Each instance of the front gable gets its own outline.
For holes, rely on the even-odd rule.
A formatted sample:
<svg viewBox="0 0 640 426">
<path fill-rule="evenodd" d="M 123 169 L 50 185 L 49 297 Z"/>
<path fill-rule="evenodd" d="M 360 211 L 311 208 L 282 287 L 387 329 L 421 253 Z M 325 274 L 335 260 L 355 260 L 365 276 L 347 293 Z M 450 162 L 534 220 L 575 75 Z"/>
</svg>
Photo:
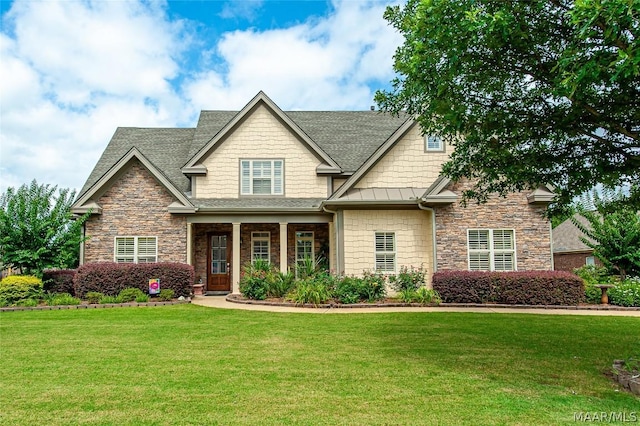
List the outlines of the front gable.
<svg viewBox="0 0 640 426">
<path fill-rule="evenodd" d="M 241 198 L 241 162 L 260 160 L 277 162 L 282 167 L 283 189 L 279 195 L 290 198 L 322 198 L 327 196 L 327 178 L 322 175 L 340 172 L 338 165 L 307 136 L 276 106 L 262 92 L 223 129 L 214 136 L 183 168 L 184 173 L 192 176 L 192 197 L 198 199 Z"/>
<path fill-rule="evenodd" d="M 90 211 L 94 214 L 102 214 L 104 208 L 100 203 L 101 199 L 106 192 L 111 190 L 113 186 L 118 184 L 125 175 L 133 168 L 140 168 L 144 170 L 147 175 L 158 183 L 170 197 L 170 200 L 163 208 L 170 213 L 194 213 L 196 209 L 185 195 L 179 191 L 171 181 L 136 148 L 132 148 L 93 185 L 76 200 L 71 209 L 73 214 L 83 214 Z"/>
</svg>

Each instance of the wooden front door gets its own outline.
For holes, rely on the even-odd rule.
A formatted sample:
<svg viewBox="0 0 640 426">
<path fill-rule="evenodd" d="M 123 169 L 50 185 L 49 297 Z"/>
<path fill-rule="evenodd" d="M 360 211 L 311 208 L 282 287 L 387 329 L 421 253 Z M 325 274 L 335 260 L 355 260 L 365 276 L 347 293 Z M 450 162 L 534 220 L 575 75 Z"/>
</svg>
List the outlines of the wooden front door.
<svg viewBox="0 0 640 426">
<path fill-rule="evenodd" d="M 230 282 L 231 239 L 229 234 L 223 233 L 217 233 L 209 235 L 208 264 L 207 291 L 231 291 Z"/>
</svg>

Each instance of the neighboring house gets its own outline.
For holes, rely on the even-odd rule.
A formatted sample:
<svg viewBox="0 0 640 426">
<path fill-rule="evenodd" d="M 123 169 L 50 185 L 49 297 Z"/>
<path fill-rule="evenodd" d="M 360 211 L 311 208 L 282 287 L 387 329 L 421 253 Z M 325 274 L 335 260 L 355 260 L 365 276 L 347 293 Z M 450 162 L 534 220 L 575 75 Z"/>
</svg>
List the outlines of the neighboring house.
<svg viewBox="0 0 640 426">
<path fill-rule="evenodd" d="M 567 219 L 552 230 L 554 269 L 563 271 L 572 272 L 577 268 L 587 265 L 602 265 L 601 261 L 593 256 L 593 249 L 586 245 L 581 239 L 585 237 L 582 231 L 569 219 Z M 580 215 L 576 215 L 576 219 L 586 227 L 590 227 L 587 219 Z"/>
<path fill-rule="evenodd" d="M 478 270 L 552 270 L 550 225 L 541 215 L 552 195 L 547 188 L 490 199 L 487 204 L 462 207 L 458 201 L 469 182 L 454 183 L 439 175 L 441 164 L 448 158 L 451 148 L 437 138 L 422 136 L 419 125 L 411 118 L 391 116 L 372 111 L 348 112 L 295 111 L 286 113 L 261 92 L 240 111 L 202 111 L 196 128 L 165 129 L 118 128 L 80 193 L 72 209 L 76 214 L 93 211 L 84 228 L 88 239 L 82 247 L 81 261 L 151 262 L 164 261 L 191 263 L 208 291 L 237 292 L 242 267 L 253 259 L 266 259 L 282 270 L 290 270 L 306 257 L 326 259 L 332 271 L 343 274 L 360 274 L 367 269 L 393 274 L 403 266 L 424 266 L 430 274 L 439 269 Z"/>
</svg>

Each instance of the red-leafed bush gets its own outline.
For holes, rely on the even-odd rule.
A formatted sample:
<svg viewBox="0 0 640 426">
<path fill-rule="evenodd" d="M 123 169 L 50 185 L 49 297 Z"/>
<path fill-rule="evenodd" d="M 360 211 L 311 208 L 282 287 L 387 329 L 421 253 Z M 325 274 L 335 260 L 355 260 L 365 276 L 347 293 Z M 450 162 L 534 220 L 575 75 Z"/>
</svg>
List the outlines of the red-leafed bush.
<svg viewBox="0 0 640 426">
<path fill-rule="evenodd" d="M 488 272 L 472 271 L 443 271 L 435 273 L 432 281 L 434 290 L 438 291 L 444 303 L 488 303 L 538 305 L 575 305 L 584 302 L 584 284 L 580 278 L 570 273 L 559 271 Z"/>
<path fill-rule="evenodd" d="M 45 270 L 43 273 L 43 281 L 44 291 L 54 293 L 67 293 L 75 297 L 75 293 L 73 280 L 77 270 L 73 269 L 64 269 L 60 270 Z"/>
<path fill-rule="evenodd" d="M 111 296 L 117 296 L 124 288 L 137 288 L 148 294 L 150 279 L 160 279 L 160 288 L 173 290 L 175 297 L 186 296 L 190 295 L 195 275 L 193 266 L 181 263 L 150 263 L 142 264 L 120 263 L 101 262 L 86 264 L 78 268 L 74 281 L 75 293 L 77 297 L 84 298 L 85 294 L 90 291 L 99 292 Z"/>
</svg>

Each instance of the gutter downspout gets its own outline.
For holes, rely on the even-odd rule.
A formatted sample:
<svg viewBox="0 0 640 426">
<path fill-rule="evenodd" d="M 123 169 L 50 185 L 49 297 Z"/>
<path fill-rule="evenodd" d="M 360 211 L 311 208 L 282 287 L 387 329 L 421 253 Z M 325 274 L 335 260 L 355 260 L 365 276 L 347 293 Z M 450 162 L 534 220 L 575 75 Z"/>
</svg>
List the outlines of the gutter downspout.
<svg viewBox="0 0 640 426">
<path fill-rule="evenodd" d="M 437 253 L 436 230 L 436 214 L 434 209 L 430 207 L 423 206 L 421 203 L 422 200 L 419 200 L 417 204 L 420 210 L 428 211 L 431 212 L 432 222 L 432 234 L 433 256 L 433 273 L 437 273 Z"/>
<path fill-rule="evenodd" d="M 338 217 L 338 212 L 327 208 L 323 204 L 322 208 L 324 212 L 328 213 L 333 214 L 334 218 L 335 245 L 336 257 L 336 273 L 342 270 L 341 269 L 340 246 L 338 232 L 339 234 Z"/>
</svg>

